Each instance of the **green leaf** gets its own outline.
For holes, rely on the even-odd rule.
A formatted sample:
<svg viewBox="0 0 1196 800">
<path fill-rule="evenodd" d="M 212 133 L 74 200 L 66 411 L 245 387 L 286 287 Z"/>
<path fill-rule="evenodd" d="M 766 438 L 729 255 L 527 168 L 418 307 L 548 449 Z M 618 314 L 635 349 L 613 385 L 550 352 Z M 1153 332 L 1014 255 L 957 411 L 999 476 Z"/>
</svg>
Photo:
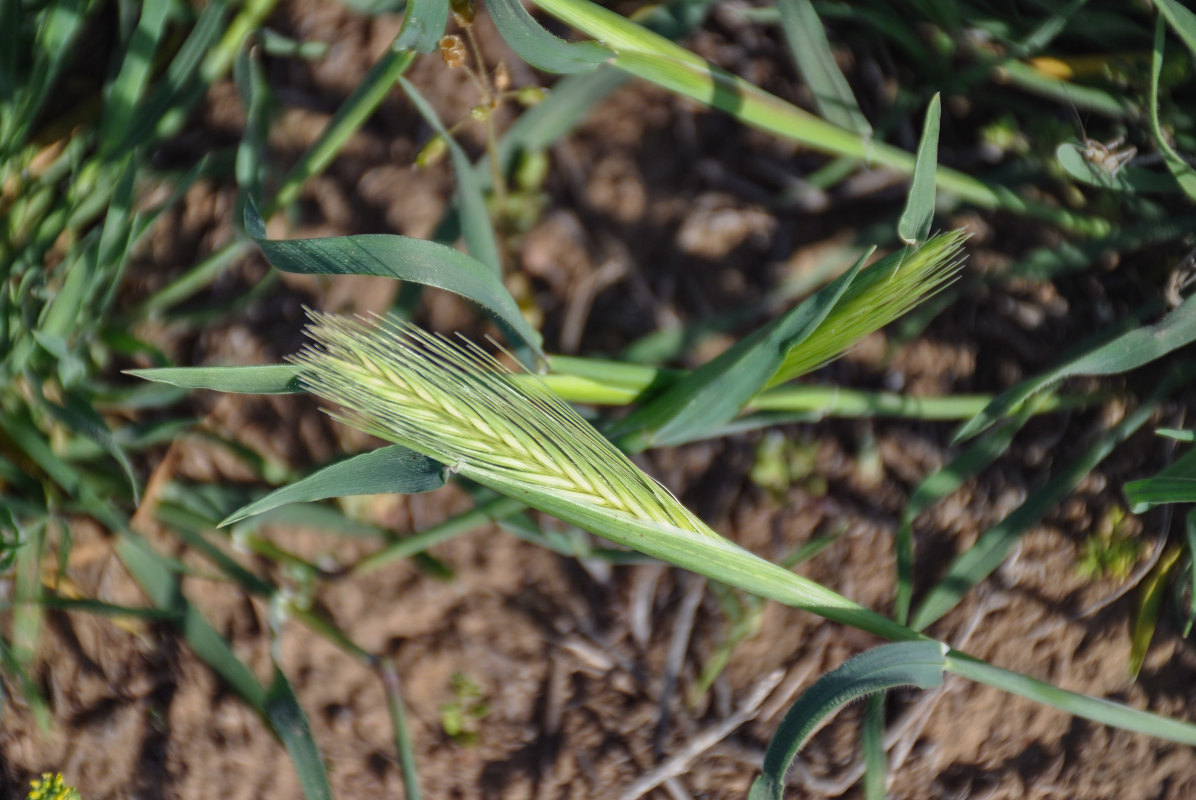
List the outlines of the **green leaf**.
<svg viewBox="0 0 1196 800">
<path fill-rule="evenodd" d="M 861 728 L 861 748 L 865 765 L 864 784 L 864 792 L 865 800 L 886 800 L 886 782 L 888 763 L 884 747 L 885 720 L 884 713 L 885 693 L 876 693 L 869 698 Z"/>
<path fill-rule="evenodd" d="M 490 0 L 487 4 L 492 20 L 505 42 L 526 62 L 536 68 L 551 73 L 570 74 L 590 71 L 611 59 L 614 54 L 604 46 L 596 42 L 569 43 L 548 32 L 532 17 L 519 0 Z"/>
<path fill-rule="evenodd" d="M 164 39 L 168 20 L 174 4 L 163 2 L 142 3 L 138 23 L 127 44 L 118 74 L 106 92 L 99 128 L 101 150 L 113 150 L 129 134 L 134 113 L 145 92 L 150 80 L 156 53 Z"/>
<path fill-rule="evenodd" d="M 1169 171 L 1190 199 L 1196 200 L 1196 170 L 1176 151 L 1162 131 L 1158 110 L 1158 95 L 1160 78 L 1163 62 L 1164 40 L 1164 24 L 1163 17 L 1159 17 L 1155 30 L 1152 53 L 1150 87 L 1148 101 L 1149 118 L 1152 135 Z M 1196 16 L 1193 16 L 1192 27 L 1196 30 Z M 1196 41 L 1196 32 L 1192 36 Z"/>
<path fill-rule="evenodd" d="M 1187 452 L 1154 476 L 1128 483 L 1124 487 L 1124 491 L 1133 513 L 1140 514 L 1157 505 L 1173 503 L 1196 502 L 1196 449 Z"/>
<path fill-rule="evenodd" d="M 496 274 L 478 261 L 451 248 L 433 242 L 396 235 L 363 235 L 312 239 L 270 240 L 266 238 L 264 222 L 251 199 L 245 210 L 245 227 L 273 266 L 287 272 L 306 274 L 353 274 L 382 276 L 419 283 L 453 292 L 480 305 L 531 348 L 537 357 L 543 359 L 540 334 L 527 323 L 517 305 Z"/>
<path fill-rule="evenodd" d="M 902 516 L 900 525 L 895 537 L 897 573 L 897 585 L 894 617 L 905 624 L 908 620 L 913 588 L 913 569 L 914 559 L 913 522 L 922 512 L 940 499 L 956 491 L 966 479 L 978 473 L 987 467 L 1007 450 L 1016 434 L 1036 411 L 1038 404 L 1029 404 L 1016 417 L 997 427 L 987 435 L 977 440 L 943 467 L 922 480 L 911 494 Z"/>
<path fill-rule="evenodd" d="M 270 687 L 266 693 L 263 709 L 268 720 L 288 751 L 307 800 L 333 800 L 323 759 L 313 740 L 308 720 L 282 670 L 275 663 Z"/>
<path fill-rule="evenodd" d="M 304 391 L 299 379 L 300 367 L 288 364 L 217 367 L 169 367 L 126 370 L 125 373 L 146 380 L 189 389 L 204 389 L 232 393 L 259 394 L 276 394 L 299 393 Z"/>
<path fill-rule="evenodd" d="M 1007 390 L 996 397 L 978 414 L 962 426 L 954 435 L 957 442 L 971 437 L 990 427 L 995 421 L 1015 410 L 1028 398 L 1047 387 L 1068 377 L 1080 375 L 1110 375 L 1132 370 L 1157 359 L 1176 349 L 1196 340 L 1196 296 L 1192 296 L 1154 325 L 1137 327 L 1107 342 L 1093 347 L 1043 374 L 1027 380 Z"/>
<path fill-rule="evenodd" d="M 1134 617 L 1131 623 L 1131 649 L 1129 659 L 1129 673 L 1132 678 L 1136 678 L 1140 672 L 1156 628 L 1171 574 L 1180 563 L 1182 548 L 1176 544 L 1167 549 L 1139 588 L 1139 597 Z"/>
<path fill-rule="evenodd" d="M 872 136 L 872 128 L 860 108 L 845 77 L 839 69 L 833 55 L 822 23 L 810 0 L 778 0 L 777 4 L 784 33 L 791 53 L 812 94 L 818 110 L 827 121 L 867 138 Z"/>
<path fill-rule="evenodd" d="M 853 657 L 834 670 L 820 677 L 791 707 L 770 742 L 766 752 L 761 775 L 754 781 L 749 794 L 749 800 L 782 800 L 786 773 L 804 742 L 825 718 L 852 700 L 899 686 L 913 686 L 925 689 L 942 684 L 947 648 L 939 642 L 919 641 L 883 645 Z"/>
<path fill-rule="evenodd" d="M 1196 14 L 1175 0 L 1155 0 L 1154 4 L 1160 14 L 1167 22 L 1192 53 L 1196 57 Z"/>
<path fill-rule="evenodd" d="M 434 52 L 446 28 L 450 7 L 449 0 L 408 0 L 406 13 L 397 39 L 394 46 L 398 48 L 428 53 Z"/>
<path fill-rule="evenodd" d="M 612 436 L 625 437 L 634 433 L 636 441 L 626 445 L 634 450 L 656 445 L 666 445 L 692 438 L 729 421 L 776 375 L 788 355 L 819 327 L 843 297 L 873 251 L 867 251 L 843 275 L 789 312 L 774 320 L 676 383 L 656 399 L 632 413 L 612 431 Z"/>
<path fill-rule="evenodd" d="M 393 445 L 352 457 L 321 469 L 303 479 L 274 491 L 262 498 L 235 511 L 220 523 L 221 527 L 289 503 L 310 502 L 339 496 L 388 493 L 420 493 L 438 489 L 445 484 L 445 466 L 404 447 Z"/>
<path fill-rule="evenodd" d="M 941 109 L 940 95 L 936 93 L 931 100 L 926 114 L 922 136 L 919 145 L 906 205 L 898 223 L 898 235 L 907 245 L 913 245 L 926 241 L 930 234 L 934 214 L 935 198 L 935 181 Z"/>
<path fill-rule="evenodd" d="M 470 254 L 487 266 L 497 275 L 502 276 L 502 267 L 498 244 L 486 204 L 482 185 L 467 155 L 445 127 L 434 109 L 423 96 L 410 82 L 401 77 L 397 80 L 420 114 L 448 146 L 452 161 L 456 185 L 455 198 L 463 236 Z"/>
<path fill-rule="evenodd" d="M 927 595 L 910 624 L 916 630 L 921 630 L 951 610 L 965 594 L 993 571 L 1013 549 L 1019 538 L 1056 506 L 1121 443 L 1131 435 L 1152 416 L 1160 404 L 1176 387 L 1196 374 L 1196 366 L 1186 365 L 1172 371 L 1160 384 L 1152 395 L 1120 422 L 1099 436 L 1082 456 L 1055 475 L 998 524 L 984 533 L 971 548 L 953 561 L 944 577 Z"/>
</svg>

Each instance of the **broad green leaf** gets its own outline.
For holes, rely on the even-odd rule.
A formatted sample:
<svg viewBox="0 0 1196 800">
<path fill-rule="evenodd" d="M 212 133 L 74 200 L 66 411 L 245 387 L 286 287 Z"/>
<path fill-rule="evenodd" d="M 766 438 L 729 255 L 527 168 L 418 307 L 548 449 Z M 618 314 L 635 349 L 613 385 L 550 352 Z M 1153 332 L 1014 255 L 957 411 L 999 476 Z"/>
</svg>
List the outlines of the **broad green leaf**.
<svg viewBox="0 0 1196 800">
<path fill-rule="evenodd" d="M 790 51 L 813 97 L 818 110 L 827 121 L 867 138 L 872 137 L 872 128 L 860 109 L 847 81 L 837 65 L 822 23 L 810 0 L 777 0 L 781 22 Z"/>
<path fill-rule="evenodd" d="M 898 223 L 898 237 L 908 245 L 920 244 L 929 238 L 935 209 L 935 171 L 937 167 L 937 158 L 940 120 L 940 96 L 937 92 L 931 100 L 927 110 L 922 134 L 917 152 L 915 165 L 905 207 Z"/>
<path fill-rule="evenodd" d="M 1196 200 L 1196 170 L 1176 151 L 1162 131 L 1158 111 L 1158 97 L 1160 77 L 1163 63 L 1164 41 L 1164 22 L 1162 16 L 1156 22 L 1152 53 L 1150 91 L 1147 101 L 1152 135 L 1168 169 L 1190 199 Z M 1196 40 L 1196 15 L 1193 15 L 1192 25 L 1193 31 L 1193 39 Z"/>
<path fill-rule="evenodd" d="M 613 58 L 613 53 L 598 42 L 567 42 L 551 34 L 536 21 L 518 0 L 488 0 L 487 4 L 492 20 L 505 42 L 526 62 L 536 68 L 551 73 L 569 74 L 590 71 Z"/>
<path fill-rule="evenodd" d="M 275 662 L 271 684 L 265 695 L 263 709 L 266 717 L 286 748 L 294 766 L 307 800 L 332 800 L 332 794 L 328 781 L 323 759 L 313 740 L 308 719 L 282 670 Z"/>
<path fill-rule="evenodd" d="M 234 512 L 219 524 L 224 526 L 286 504 L 308 502 L 349 495 L 392 493 L 410 494 L 431 491 L 445 484 L 445 466 L 435 461 L 401 446 L 394 445 L 352 457 L 321 469 L 303 479 L 274 491 L 262 498 Z"/>
<path fill-rule="evenodd" d="M 943 578 L 926 596 L 910 624 L 915 630 L 922 630 L 952 609 L 964 595 L 985 578 L 1005 559 L 1022 536 L 1060 502 L 1121 443 L 1131 435 L 1152 416 L 1161 403 L 1176 387 L 1196 374 L 1196 366 L 1188 365 L 1181 369 L 1175 369 L 1162 381 L 1151 396 L 1114 426 L 1098 436 L 1082 456 L 1058 472 L 998 524 L 981 535 L 973 546 L 954 560 Z"/>
<path fill-rule="evenodd" d="M 411 83 L 400 77 L 398 81 L 424 120 L 429 124 L 448 146 L 453 168 L 456 185 L 455 197 L 463 237 L 470 254 L 487 266 L 497 275 L 502 276 L 502 266 L 498 244 L 486 204 L 482 186 L 467 155 L 445 127 L 434 109 L 423 96 Z"/>
<path fill-rule="evenodd" d="M 308 239 L 270 240 L 266 238 L 264 222 L 251 199 L 245 210 L 245 227 L 273 266 L 284 271 L 304 274 L 375 275 L 410 281 L 450 291 L 475 302 L 516 335 L 540 358 L 544 358 L 540 335 L 524 319 L 517 305 L 496 274 L 478 261 L 444 245 L 403 236 L 380 234 Z"/>
<path fill-rule="evenodd" d="M 1135 328 L 1105 343 L 1098 345 L 1044 373 L 1020 383 L 994 398 L 984 410 L 962 426 L 955 434 L 955 441 L 962 441 L 975 435 L 989 427 L 997 420 L 1015 410 L 1029 397 L 1051 385 L 1071 376 L 1084 375 L 1110 375 L 1132 370 L 1157 359 L 1176 349 L 1196 340 L 1196 296 L 1192 296 L 1154 325 Z"/>
<path fill-rule="evenodd" d="M 786 714 L 766 750 L 761 775 L 753 782 L 748 800 L 783 800 L 786 773 L 807 738 L 825 718 L 847 703 L 874 693 L 902 686 L 913 686 L 924 689 L 941 685 L 948 649 L 939 642 L 919 641 L 883 645 L 850 658 L 836 669 L 822 676 L 802 694 Z"/>
<path fill-rule="evenodd" d="M 1125 485 L 1124 492 L 1134 514 L 1140 514 L 1157 505 L 1172 503 L 1196 502 L 1196 448 L 1187 452 L 1154 476 L 1144 479 L 1133 481 Z"/>
<path fill-rule="evenodd" d="M 446 28 L 450 9 L 449 0 L 408 0 L 406 13 L 394 47 L 428 53 L 434 52 Z"/>
<path fill-rule="evenodd" d="M 624 443 L 633 450 L 685 440 L 728 422 L 776 375 L 790 352 L 814 332 L 825 320 L 842 298 L 871 254 L 871 250 L 859 258 L 854 265 L 835 281 L 790 311 L 746 337 L 719 356 L 683 378 L 654 400 L 629 415 L 612 432 L 612 436 L 628 440 Z"/>
<path fill-rule="evenodd" d="M 214 367 L 172 367 L 126 370 L 124 373 L 150 381 L 188 389 L 207 389 L 229 393 L 268 394 L 300 393 L 304 390 L 299 381 L 300 367 L 288 364 Z"/>
</svg>

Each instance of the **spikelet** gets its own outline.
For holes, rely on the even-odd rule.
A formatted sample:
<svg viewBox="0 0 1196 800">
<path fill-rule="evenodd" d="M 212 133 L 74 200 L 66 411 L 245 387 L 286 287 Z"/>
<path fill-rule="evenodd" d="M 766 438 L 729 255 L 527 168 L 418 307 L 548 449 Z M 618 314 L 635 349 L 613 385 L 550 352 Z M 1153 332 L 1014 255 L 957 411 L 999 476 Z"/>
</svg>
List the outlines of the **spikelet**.
<svg viewBox="0 0 1196 800">
<path fill-rule="evenodd" d="M 568 507 L 594 510 L 718 537 L 662 486 L 644 473 L 533 374 L 514 373 L 474 344 L 427 333 L 412 324 L 390 317 L 354 318 L 309 312 L 312 321 L 306 332 L 314 342 L 290 360 L 301 367 L 300 381 L 308 391 L 341 407 L 331 415 L 345 423 L 438 460 L 463 475 L 493 488 L 520 487 L 530 504 L 568 519 Z"/>
</svg>

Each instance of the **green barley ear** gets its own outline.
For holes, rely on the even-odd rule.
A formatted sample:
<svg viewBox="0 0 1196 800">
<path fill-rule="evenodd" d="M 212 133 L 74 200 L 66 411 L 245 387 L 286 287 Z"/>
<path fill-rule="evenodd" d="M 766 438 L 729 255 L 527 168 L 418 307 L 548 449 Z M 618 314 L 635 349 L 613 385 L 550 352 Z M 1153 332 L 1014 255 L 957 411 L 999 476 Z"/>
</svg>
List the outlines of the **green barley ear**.
<svg viewBox="0 0 1196 800">
<path fill-rule="evenodd" d="M 661 524 L 711 536 L 716 535 L 681 504 L 669 491 L 645 474 L 533 374 L 515 374 L 475 345 L 431 334 L 393 317 L 371 321 L 312 313 L 308 335 L 316 342 L 291 360 L 303 368 L 299 379 L 309 391 L 342 407 L 334 416 L 350 425 L 440 461 L 454 471 L 504 493 L 525 496 L 529 504 L 572 521 L 569 508 L 586 507 L 619 516 Z"/>
<path fill-rule="evenodd" d="M 648 476 L 534 375 L 512 372 L 471 343 L 433 335 L 393 318 L 359 319 L 312 313 L 308 334 L 314 342 L 291 360 L 301 368 L 300 381 L 310 392 L 340 406 L 333 416 L 355 427 L 418 452 L 491 489 L 625 546 L 719 581 L 893 639 L 918 638 L 918 634 L 818 584 L 758 557 L 717 534 L 689 511 L 669 491 Z"/>
<path fill-rule="evenodd" d="M 919 247 L 899 250 L 860 272 L 839 302 L 819 327 L 787 355 L 781 368 L 768 384 L 774 386 L 811 371 L 839 357 L 867 335 L 885 326 L 946 287 L 956 278 L 964 260 L 962 245 L 969 235 L 962 229 L 957 229 L 932 238 Z"/>
</svg>

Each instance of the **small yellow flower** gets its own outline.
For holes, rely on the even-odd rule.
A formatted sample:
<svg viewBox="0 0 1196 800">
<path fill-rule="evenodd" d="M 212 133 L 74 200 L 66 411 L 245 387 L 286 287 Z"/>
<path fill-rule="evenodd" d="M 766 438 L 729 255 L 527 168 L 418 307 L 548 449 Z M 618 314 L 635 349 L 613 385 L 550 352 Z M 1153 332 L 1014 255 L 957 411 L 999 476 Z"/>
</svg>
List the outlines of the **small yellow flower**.
<svg viewBox="0 0 1196 800">
<path fill-rule="evenodd" d="M 65 784 L 63 777 L 60 773 L 48 773 L 42 773 L 40 779 L 36 779 L 31 782 L 31 789 L 25 800 L 82 800 L 77 790 Z"/>
</svg>

